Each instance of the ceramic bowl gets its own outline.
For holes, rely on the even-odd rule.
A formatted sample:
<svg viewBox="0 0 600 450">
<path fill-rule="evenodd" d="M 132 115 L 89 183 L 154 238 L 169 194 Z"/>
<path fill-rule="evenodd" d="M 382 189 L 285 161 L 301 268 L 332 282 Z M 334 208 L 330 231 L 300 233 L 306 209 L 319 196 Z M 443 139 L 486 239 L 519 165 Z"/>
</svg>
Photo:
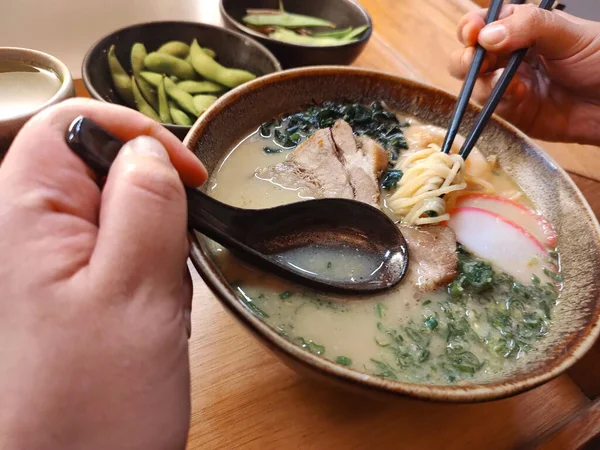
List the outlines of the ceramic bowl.
<svg viewBox="0 0 600 450">
<path fill-rule="evenodd" d="M 75 90 L 72 77 L 66 65 L 56 58 L 48 54 L 38 51 L 24 48 L 4 47 L 0 47 L 0 62 L 9 61 L 23 62 L 38 67 L 49 70 L 58 76 L 61 82 L 61 86 L 54 96 L 49 99 L 48 101 L 32 110 L 17 116 L 5 118 L 0 118 L 0 159 L 6 151 L 19 130 L 33 115 L 50 106 L 58 103 L 64 100 L 75 96 Z"/>
<path fill-rule="evenodd" d="M 557 228 L 562 269 L 566 281 L 548 334 L 518 368 L 485 382 L 457 385 L 438 385 L 416 384 L 383 379 L 343 367 L 306 351 L 286 339 L 249 310 L 237 297 L 207 252 L 206 241 L 201 235 L 193 234 L 191 254 L 194 265 L 221 303 L 259 340 L 290 366 L 341 385 L 369 392 L 380 392 L 448 402 L 469 402 L 490 400 L 510 396 L 535 387 L 559 375 L 575 363 L 593 344 L 600 332 L 600 230 L 597 219 L 571 178 L 541 149 L 522 133 L 501 119 L 493 117 L 477 145 L 483 153 L 496 154 L 501 165 L 529 196 L 541 212 Z M 204 163 L 211 173 L 234 145 L 264 122 L 282 113 L 298 111 L 306 104 L 328 100 L 366 103 L 383 99 L 390 108 L 415 116 L 424 122 L 446 127 L 456 100 L 454 96 L 441 90 L 399 77 L 363 69 L 336 67 L 319 67 L 285 71 L 250 83 L 220 98 L 192 128 L 184 142 Z M 476 107 L 470 106 L 460 131 L 464 136 L 470 128 L 477 112 Z"/>
<path fill-rule="evenodd" d="M 177 40 L 189 43 L 195 38 L 203 46 L 212 48 L 216 52 L 218 61 L 223 65 L 247 70 L 259 76 L 282 70 L 281 65 L 271 52 L 251 38 L 240 33 L 215 26 L 190 22 L 171 21 L 143 23 L 127 27 L 109 34 L 94 44 L 85 56 L 82 66 L 82 78 L 87 89 L 93 98 L 110 103 L 123 104 L 114 90 L 107 62 L 107 52 L 111 45 L 115 45 L 116 54 L 124 69 L 131 73 L 130 52 L 134 43 L 139 42 L 144 44 L 148 52 L 152 52 L 168 41 Z M 182 140 L 191 127 L 167 124 L 163 125 Z"/>
<path fill-rule="evenodd" d="M 285 0 L 284 4 L 286 11 L 323 18 L 332 22 L 339 28 L 354 27 L 366 25 L 370 28 L 355 42 L 339 46 L 321 47 L 291 44 L 272 39 L 246 26 L 242 20 L 248 8 L 263 8 L 278 9 L 278 0 L 221 0 L 220 5 L 221 14 L 225 22 L 230 28 L 239 30 L 251 36 L 271 50 L 280 61 L 284 68 L 317 65 L 349 65 L 357 58 L 364 49 L 371 36 L 373 26 L 371 18 L 365 9 L 353 0 Z"/>
</svg>

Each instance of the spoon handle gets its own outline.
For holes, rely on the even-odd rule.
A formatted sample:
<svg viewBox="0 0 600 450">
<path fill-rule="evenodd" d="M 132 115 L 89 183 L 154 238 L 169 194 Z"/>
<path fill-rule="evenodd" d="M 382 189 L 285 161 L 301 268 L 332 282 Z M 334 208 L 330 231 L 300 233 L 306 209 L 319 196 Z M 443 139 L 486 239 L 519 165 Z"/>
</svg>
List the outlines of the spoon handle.
<svg viewBox="0 0 600 450">
<path fill-rule="evenodd" d="M 104 177 L 108 175 L 109 170 L 119 151 L 124 143 L 94 122 L 82 116 L 78 116 L 71 124 L 67 132 L 66 141 L 71 150 L 75 153 L 100 177 Z"/>
<path fill-rule="evenodd" d="M 243 213 L 218 201 L 195 189 L 186 187 L 186 192 L 188 207 L 188 226 L 198 231 L 226 246 L 230 245 L 246 247 L 243 243 L 234 238 L 234 224 L 239 220 L 243 220 Z M 107 177 L 110 167 L 124 143 L 116 137 L 89 119 L 80 116 L 74 120 L 67 132 L 66 140 L 69 147 L 100 177 Z"/>
</svg>

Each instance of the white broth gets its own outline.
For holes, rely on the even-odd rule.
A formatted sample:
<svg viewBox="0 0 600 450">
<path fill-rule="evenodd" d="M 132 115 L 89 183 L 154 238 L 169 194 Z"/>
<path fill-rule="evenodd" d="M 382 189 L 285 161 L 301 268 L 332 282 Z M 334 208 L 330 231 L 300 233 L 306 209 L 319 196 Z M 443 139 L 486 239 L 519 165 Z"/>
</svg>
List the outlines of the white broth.
<svg viewBox="0 0 600 450">
<path fill-rule="evenodd" d="M 403 282 L 389 291 L 367 297 L 346 297 L 319 293 L 250 267 L 238 260 L 219 245 L 211 242 L 210 250 L 214 260 L 243 303 L 278 331 L 308 351 L 359 371 L 387 378 L 420 383 L 442 384 L 491 380 L 507 368 L 517 365 L 546 333 L 551 320 L 551 311 L 558 297 L 558 291 L 548 279 L 526 286 L 516 283 L 510 276 L 494 271 L 492 283 L 492 267 L 463 251 L 459 252 L 461 282 L 469 288 L 463 291 L 454 283 L 431 292 L 420 291 L 412 283 Z M 297 190 L 288 189 L 256 176 L 256 170 L 285 161 L 291 149 L 265 153 L 264 147 L 279 149 L 272 138 L 263 138 L 258 130 L 245 139 L 225 157 L 209 181 L 208 194 L 225 203 L 242 208 L 265 208 L 303 200 Z M 374 268 L 358 254 L 332 255 L 326 253 L 293 255 L 291 261 L 310 271 L 331 279 L 347 278 L 349 273 L 358 275 Z M 410 150 L 423 148 L 424 141 L 439 138 L 439 129 L 421 125 L 415 119 L 409 119 L 411 124 L 403 130 Z M 514 182 L 497 167 L 488 177 L 500 195 L 513 196 L 531 207 Z M 482 291 L 478 291 L 481 277 L 489 277 Z M 387 192 L 382 191 L 382 208 L 389 214 L 385 207 Z"/>
</svg>

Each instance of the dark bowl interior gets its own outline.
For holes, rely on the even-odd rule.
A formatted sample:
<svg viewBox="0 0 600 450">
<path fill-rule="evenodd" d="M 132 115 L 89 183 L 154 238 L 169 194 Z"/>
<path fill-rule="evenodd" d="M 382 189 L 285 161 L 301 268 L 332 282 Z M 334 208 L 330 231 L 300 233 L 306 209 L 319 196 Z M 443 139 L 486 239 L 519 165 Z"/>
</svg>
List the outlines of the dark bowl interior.
<svg viewBox="0 0 600 450">
<path fill-rule="evenodd" d="M 366 10 L 357 3 L 351 0 L 286 0 L 283 5 L 288 12 L 318 17 L 332 21 L 338 28 L 355 27 L 369 25 L 368 29 L 357 42 L 333 47 L 319 47 L 290 44 L 272 39 L 245 26 L 242 20 L 248 8 L 261 8 L 278 9 L 278 0 L 221 0 L 220 9 L 225 22 L 230 28 L 239 30 L 250 35 L 270 49 L 281 62 L 284 68 L 315 65 L 345 65 L 350 64 L 357 58 L 364 48 L 372 33 L 372 21 Z"/>
<path fill-rule="evenodd" d="M 121 100 L 115 92 L 109 72 L 106 54 L 111 45 L 115 45 L 118 59 L 127 71 L 131 73 L 130 50 L 134 43 L 139 42 L 144 44 L 148 52 L 154 51 L 166 42 L 173 40 L 189 42 L 196 38 L 202 46 L 211 48 L 216 52 L 218 61 L 223 65 L 247 70 L 259 76 L 282 70 L 279 62 L 265 47 L 243 34 L 210 25 L 188 22 L 171 21 L 173 22 L 154 22 L 135 25 L 116 31 L 106 36 L 93 45 L 86 55 L 82 67 L 82 77 L 88 91 L 93 98 L 111 103 L 122 104 Z M 191 127 L 165 124 L 167 128 L 182 140 Z"/>
</svg>

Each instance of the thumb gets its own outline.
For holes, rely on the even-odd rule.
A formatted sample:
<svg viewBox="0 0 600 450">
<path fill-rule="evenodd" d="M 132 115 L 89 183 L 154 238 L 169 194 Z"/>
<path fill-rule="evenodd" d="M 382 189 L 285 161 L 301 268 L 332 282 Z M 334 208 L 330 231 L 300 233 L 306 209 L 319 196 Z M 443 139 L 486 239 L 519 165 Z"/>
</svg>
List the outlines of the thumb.
<svg viewBox="0 0 600 450">
<path fill-rule="evenodd" d="M 500 20 L 486 26 L 479 33 L 478 41 L 486 50 L 501 53 L 509 53 L 521 48 L 534 47 L 539 55 L 552 59 L 563 59 L 568 58 L 576 54 L 592 42 L 594 38 L 593 34 L 588 32 L 588 27 L 571 21 L 566 14 L 558 14 L 539 8 L 534 5 L 527 5 L 514 7 L 510 15 Z"/>
<path fill-rule="evenodd" d="M 124 145 L 111 167 L 102 195 L 97 244 L 90 262 L 91 268 L 113 281 L 124 282 L 128 291 L 137 289 L 146 280 L 157 286 L 169 289 L 179 287 L 173 284 L 182 282 L 182 275 L 188 250 L 187 235 L 187 211 L 184 187 L 178 173 L 172 165 L 167 151 L 159 141 L 149 136 L 140 136 Z"/>
</svg>

